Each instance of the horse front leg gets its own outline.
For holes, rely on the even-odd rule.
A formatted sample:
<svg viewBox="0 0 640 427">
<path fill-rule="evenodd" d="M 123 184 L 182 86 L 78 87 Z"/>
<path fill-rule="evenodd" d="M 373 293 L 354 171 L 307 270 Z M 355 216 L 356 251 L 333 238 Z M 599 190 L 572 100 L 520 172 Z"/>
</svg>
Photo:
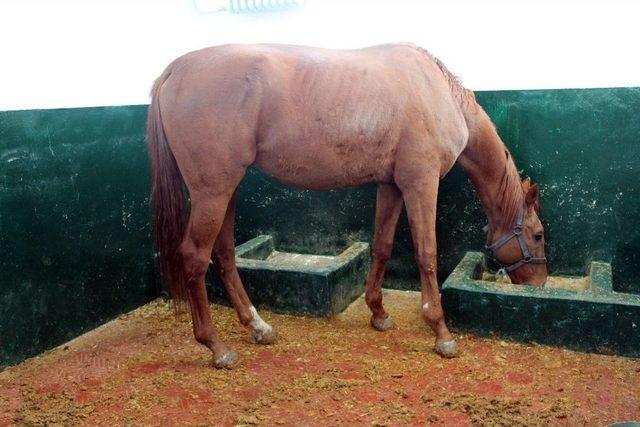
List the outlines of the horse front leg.
<svg viewBox="0 0 640 427">
<path fill-rule="evenodd" d="M 395 184 L 379 184 L 377 192 L 375 226 L 375 232 L 372 253 L 372 264 L 366 284 L 365 300 L 372 313 L 370 323 L 377 330 L 384 331 L 393 327 L 393 321 L 384 309 L 382 302 L 382 287 L 386 263 L 392 251 L 393 241 L 398 219 L 402 209 L 402 194 Z"/>
<path fill-rule="evenodd" d="M 236 311 L 241 324 L 251 329 L 252 335 L 255 342 L 261 344 L 270 344 L 276 341 L 277 335 L 276 330 L 261 318 L 249 298 L 239 276 L 235 260 L 234 230 L 236 207 L 236 194 L 235 192 L 226 210 L 225 218 L 215 244 L 212 256 L 213 262 L 217 272 L 226 289 L 230 299 Z"/>
<path fill-rule="evenodd" d="M 426 322 L 436 334 L 435 351 L 443 357 L 454 357 L 457 352 L 457 345 L 445 322 L 436 272 L 437 268 L 436 221 L 437 194 L 439 183 L 439 175 L 434 173 L 414 183 L 409 187 L 402 190 L 407 210 L 414 246 L 414 250 L 420 274 L 422 302 L 422 314 Z"/>
</svg>

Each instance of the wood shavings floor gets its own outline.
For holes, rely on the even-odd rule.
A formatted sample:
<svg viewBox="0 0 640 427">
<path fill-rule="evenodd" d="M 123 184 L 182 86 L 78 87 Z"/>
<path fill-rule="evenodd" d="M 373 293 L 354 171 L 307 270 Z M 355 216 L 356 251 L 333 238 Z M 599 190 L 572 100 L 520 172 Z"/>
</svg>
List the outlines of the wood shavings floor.
<svg viewBox="0 0 640 427">
<path fill-rule="evenodd" d="M 369 313 L 362 297 L 337 318 L 327 320 L 274 314 L 262 310 L 261 315 L 279 330 L 280 340 L 270 347 L 253 344 L 231 308 L 214 305 L 210 309 L 222 337 L 238 351 L 242 361 L 234 371 L 212 369 L 210 352 L 193 341 L 188 314 L 175 316 L 170 304 L 157 300 L 70 342 L 0 373 L 0 425 L 239 425 L 605 425 L 616 421 L 640 419 L 640 360 L 580 353 L 544 346 L 520 344 L 456 333 L 462 352 L 457 359 L 444 360 L 432 352 L 433 337 L 420 318 L 418 293 L 386 290 L 384 303 L 396 322 L 395 329 L 383 334 L 368 327 Z"/>
</svg>

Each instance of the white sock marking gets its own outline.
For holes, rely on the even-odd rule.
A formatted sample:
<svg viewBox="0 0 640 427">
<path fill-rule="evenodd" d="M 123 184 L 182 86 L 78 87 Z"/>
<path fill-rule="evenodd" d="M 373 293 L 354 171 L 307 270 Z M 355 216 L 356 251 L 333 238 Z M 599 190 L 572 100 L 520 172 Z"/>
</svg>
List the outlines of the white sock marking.
<svg viewBox="0 0 640 427">
<path fill-rule="evenodd" d="M 249 308 L 253 316 L 250 324 L 253 330 L 254 335 L 255 339 L 259 341 L 262 339 L 263 335 L 272 331 L 272 327 L 260 317 L 256 309 L 253 306 Z"/>
<path fill-rule="evenodd" d="M 427 311 L 429 307 L 429 303 L 425 303 L 422 308 L 424 312 L 425 311 L 426 312 Z"/>
</svg>

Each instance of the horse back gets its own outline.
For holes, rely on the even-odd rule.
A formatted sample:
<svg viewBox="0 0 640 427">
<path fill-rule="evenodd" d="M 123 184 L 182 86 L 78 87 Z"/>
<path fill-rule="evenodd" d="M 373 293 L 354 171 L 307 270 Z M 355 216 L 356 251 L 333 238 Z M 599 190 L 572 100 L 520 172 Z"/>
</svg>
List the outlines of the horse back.
<svg viewBox="0 0 640 427">
<path fill-rule="evenodd" d="M 447 163 L 447 171 L 466 144 L 464 120 L 443 74 L 430 56 L 411 45 L 385 45 L 355 50 L 335 50 L 283 45 L 226 45 L 190 53 L 174 64 L 182 95 L 189 93 L 183 115 L 187 119 L 187 112 L 204 105 L 212 122 L 220 122 L 214 127 L 218 129 L 226 123 L 236 123 L 236 128 L 251 136 L 253 162 L 265 172 L 290 185 L 318 189 L 344 187 L 369 182 L 392 182 L 399 151 L 415 151 L 431 158 L 435 156 Z M 218 130 L 216 144 L 235 144 L 232 133 Z M 219 141 L 221 133 L 227 140 Z"/>
</svg>

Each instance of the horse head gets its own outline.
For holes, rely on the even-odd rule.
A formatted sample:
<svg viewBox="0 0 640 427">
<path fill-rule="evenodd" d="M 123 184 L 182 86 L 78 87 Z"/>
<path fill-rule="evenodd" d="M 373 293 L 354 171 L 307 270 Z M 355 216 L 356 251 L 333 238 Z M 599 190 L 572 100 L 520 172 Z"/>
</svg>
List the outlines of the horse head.
<svg viewBox="0 0 640 427">
<path fill-rule="evenodd" d="M 539 188 L 537 184 L 532 184 L 527 177 L 522 183 L 522 190 L 524 194 L 524 202 L 519 208 L 515 223 L 506 223 L 492 232 L 493 243 L 488 243 L 485 248 L 501 267 L 501 271 L 509 275 L 512 283 L 519 284 L 525 283 L 540 286 L 545 284 L 548 274 L 545 253 L 545 242 L 544 229 L 539 218 L 540 205 L 539 196 Z"/>
</svg>

